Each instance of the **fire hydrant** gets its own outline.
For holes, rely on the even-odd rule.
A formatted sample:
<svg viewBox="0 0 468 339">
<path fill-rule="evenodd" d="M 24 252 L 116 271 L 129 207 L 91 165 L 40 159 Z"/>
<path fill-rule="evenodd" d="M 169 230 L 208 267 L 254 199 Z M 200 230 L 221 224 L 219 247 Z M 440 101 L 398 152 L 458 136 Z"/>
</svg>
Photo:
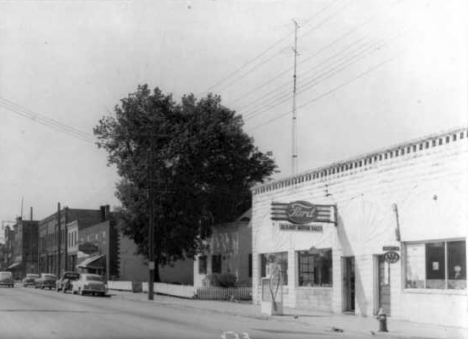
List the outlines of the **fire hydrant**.
<svg viewBox="0 0 468 339">
<path fill-rule="evenodd" d="M 378 313 L 377 317 L 376 317 L 379 322 L 379 332 L 388 332 L 387 325 L 387 315 L 384 313 L 383 308 L 380 308 Z"/>
</svg>

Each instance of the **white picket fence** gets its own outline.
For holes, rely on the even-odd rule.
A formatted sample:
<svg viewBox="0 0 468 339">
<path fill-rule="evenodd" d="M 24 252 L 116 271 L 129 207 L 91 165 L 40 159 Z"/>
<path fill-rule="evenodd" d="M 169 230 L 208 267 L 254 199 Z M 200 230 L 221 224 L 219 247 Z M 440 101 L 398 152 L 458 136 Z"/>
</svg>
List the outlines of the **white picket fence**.
<svg viewBox="0 0 468 339">
<path fill-rule="evenodd" d="M 231 288 L 213 287 L 201 287 L 196 289 L 196 298 L 204 300 L 252 300 L 252 287 L 235 287 Z"/>
</svg>

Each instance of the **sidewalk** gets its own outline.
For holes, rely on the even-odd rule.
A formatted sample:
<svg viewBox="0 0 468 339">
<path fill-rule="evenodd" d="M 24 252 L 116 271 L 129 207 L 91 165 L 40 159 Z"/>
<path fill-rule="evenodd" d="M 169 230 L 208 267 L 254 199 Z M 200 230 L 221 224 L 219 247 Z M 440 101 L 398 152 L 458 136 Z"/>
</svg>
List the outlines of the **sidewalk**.
<svg viewBox="0 0 468 339">
<path fill-rule="evenodd" d="M 137 293 L 114 291 L 109 291 L 113 298 L 118 298 L 140 302 L 153 302 L 170 307 L 192 308 L 202 312 L 213 312 L 236 316 L 266 320 L 274 320 L 292 324 L 299 324 L 312 327 L 325 333 L 330 332 L 346 335 L 350 333 L 362 335 L 363 337 L 388 338 L 443 339 L 468 339 L 467 329 L 448 327 L 442 327 L 437 325 L 417 323 L 387 318 L 388 333 L 378 332 L 379 322 L 373 317 L 364 318 L 359 316 L 343 314 L 332 314 L 322 312 L 285 308 L 283 316 L 269 316 L 261 313 L 259 305 L 253 305 L 249 303 L 220 301 L 185 299 L 158 295 L 154 295 L 154 301 L 149 301 L 147 293 Z"/>
</svg>

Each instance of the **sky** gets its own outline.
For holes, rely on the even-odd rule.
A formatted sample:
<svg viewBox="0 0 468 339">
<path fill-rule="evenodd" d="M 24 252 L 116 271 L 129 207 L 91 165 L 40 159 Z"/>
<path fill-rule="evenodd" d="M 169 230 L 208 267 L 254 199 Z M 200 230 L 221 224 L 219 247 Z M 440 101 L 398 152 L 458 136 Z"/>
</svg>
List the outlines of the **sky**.
<svg viewBox="0 0 468 339">
<path fill-rule="evenodd" d="M 199 98 L 210 92 L 221 96 L 223 104 L 244 117 L 245 129 L 262 152 L 271 151 L 278 166 L 277 179 L 292 175 L 292 136 L 293 70 L 295 54 L 297 65 L 297 121 L 298 173 L 430 134 L 467 125 L 467 3 L 462 0 L 306 0 L 272 1 L 184 0 L 122 1 L 116 0 L 20 1 L 0 1 L 0 218 L 3 224 L 21 215 L 29 220 L 31 206 L 37 221 L 54 213 L 60 201 L 62 207 L 98 209 L 100 205 L 119 206 L 113 192 L 118 178 L 115 168 L 107 166 L 107 154 L 94 145 L 92 131 L 103 115 L 113 115 L 114 106 L 141 84 L 157 87 L 179 100 L 182 95 L 192 93 Z M 298 24 L 296 48 L 294 44 L 294 21 Z"/>
</svg>

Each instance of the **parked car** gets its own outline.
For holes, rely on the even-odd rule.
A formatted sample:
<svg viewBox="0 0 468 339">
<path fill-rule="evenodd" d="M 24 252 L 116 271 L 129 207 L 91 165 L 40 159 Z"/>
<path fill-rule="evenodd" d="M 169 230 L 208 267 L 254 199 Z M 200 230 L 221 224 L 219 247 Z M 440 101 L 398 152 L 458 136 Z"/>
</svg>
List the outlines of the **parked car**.
<svg viewBox="0 0 468 339">
<path fill-rule="evenodd" d="M 53 287 L 55 289 L 57 278 L 55 274 L 46 273 L 42 273 L 40 277 L 41 278 L 36 279 L 35 284 L 35 288 L 42 288 L 40 289 L 49 288 L 50 291 Z"/>
<path fill-rule="evenodd" d="M 64 294 L 67 291 L 71 290 L 72 286 L 72 282 L 79 279 L 80 275 L 79 273 L 75 272 L 65 272 L 59 280 L 57 280 L 56 285 L 56 290 L 57 292 L 62 291 Z"/>
<path fill-rule="evenodd" d="M 34 286 L 35 286 L 35 280 L 41 277 L 37 274 L 27 274 L 25 278 L 22 281 L 22 283 L 23 287 Z"/>
<path fill-rule="evenodd" d="M 9 287 L 13 288 L 14 286 L 14 281 L 11 272 L 0 272 L 0 285 Z"/>
<path fill-rule="evenodd" d="M 88 294 L 98 295 L 105 296 L 107 292 L 107 288 L 104 282 L 100 276 L 95 274 L 81 273 L 79 279 L 72 282 L 72 293 L 75 294 L 77 293 L 81 295 Z"/>
</svg>

